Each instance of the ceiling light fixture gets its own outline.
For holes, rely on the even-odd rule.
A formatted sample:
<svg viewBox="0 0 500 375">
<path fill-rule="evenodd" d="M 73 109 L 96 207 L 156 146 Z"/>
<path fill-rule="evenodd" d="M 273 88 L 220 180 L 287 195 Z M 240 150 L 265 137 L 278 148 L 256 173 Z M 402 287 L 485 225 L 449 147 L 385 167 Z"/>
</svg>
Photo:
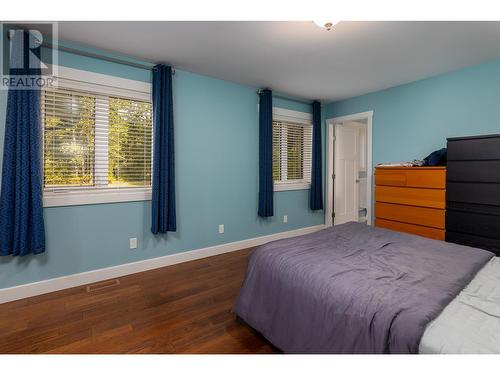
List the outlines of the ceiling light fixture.
<svg viewBox="0 0 500 375">
<path fill-rule="evenodd" d="M 333 21 L 317 20 L 312 21 L 318 26 L 322 28 L 324 28 L 328 31 L 329 31 L 340 21 Z"/>
</svg>

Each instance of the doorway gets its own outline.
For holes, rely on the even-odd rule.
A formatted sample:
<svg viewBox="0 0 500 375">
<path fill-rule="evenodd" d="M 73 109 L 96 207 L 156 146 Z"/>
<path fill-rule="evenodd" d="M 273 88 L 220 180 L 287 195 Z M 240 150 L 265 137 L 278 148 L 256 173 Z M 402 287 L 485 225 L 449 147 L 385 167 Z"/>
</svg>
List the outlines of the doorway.
<svg viewBox="0 0 500 375">
<path fill-rule="evenodd" d="M 327 164 L 328 176 L 325 221 L 328 226 L 336 225 L 351 221 L 364 222 L 371 226 L 372 176 L 372 121 L 373 111 L 330 119 L 327 122 Z"/>
</svg>

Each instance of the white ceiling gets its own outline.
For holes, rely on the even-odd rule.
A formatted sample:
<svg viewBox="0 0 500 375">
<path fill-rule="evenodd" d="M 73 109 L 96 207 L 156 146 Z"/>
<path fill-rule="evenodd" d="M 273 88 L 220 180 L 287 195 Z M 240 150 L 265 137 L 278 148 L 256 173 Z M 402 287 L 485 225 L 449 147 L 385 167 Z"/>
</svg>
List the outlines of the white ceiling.
<svg viewBox="0 0 500 375">
<path fill-rule="evenodd" d="M 276 91 L 305 98 L 327 100 L 338 100 L 398 85 L 454 70 L 500 57 L 500 22 L 341 22 L 328 32 L 309 22 L 168 22 L 59 22 L 59 39 L 107 51 L 120 53 L 152 62 L 167 62 L 177 68 L 256 87 L 268 87 Z"/>
</svg>

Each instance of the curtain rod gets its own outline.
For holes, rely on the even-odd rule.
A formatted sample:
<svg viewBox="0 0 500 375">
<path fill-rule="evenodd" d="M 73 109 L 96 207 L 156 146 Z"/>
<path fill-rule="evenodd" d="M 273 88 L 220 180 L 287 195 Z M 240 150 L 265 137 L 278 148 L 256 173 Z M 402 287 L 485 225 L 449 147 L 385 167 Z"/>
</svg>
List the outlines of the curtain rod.
<svg viewBox="0 0 500 375">
<path fill-rule="evenodd" d="M 155 64 L 150 64 L 134 62 L 114 57 L 106 56 L 101 54 L 84 51 L 74 48 L 63 46 L 58 45 L 57 50 L 79 55 L 81 56 L 94 58 L 114 63 L 118 63 L 118 64 L 130 66 L 136 68 L 147 70 L 152 70 Z M 42 45 L 49 48 L 55 47 L 52 44 L 44 42 Z M 172 69 L 172 74 L 175 75 L 175 69 Z"/>
<path fill-rule="evenodd" d="M 286 100 L 291 101 L 307 104 L 312 104 L 313 102 L 313 100 L 301 99 L 292 98 L 287 96 L 276 94 L 273 93 L 273 98 L 277 98 Z M 259 96 L 262 91 L 263 90 L 257 90 L 257 93 Z"/>
<path fill-rule="evenodd" d="M 152 64 L 134 62 L 119 58 L 115 57 L 106 56 L 101 54 L 84 51 L 74 48 L 59 45 L 55 48 L 59 51 L 63 51 L 82 56 L 94 58 L 110 62 L 116 63 L 133 67 L 146 70 L 152 70 L 155 64 L 151 63 Z M 49 42 L 43 41 L 42 44 L 43 47 L 54 48 L 53 44 Z M 10 40 L 11 34 L 8 32 L 7 36 Z M 172 68 L 172 74 L 175 75 L 175 69 Z"/>
</svg>

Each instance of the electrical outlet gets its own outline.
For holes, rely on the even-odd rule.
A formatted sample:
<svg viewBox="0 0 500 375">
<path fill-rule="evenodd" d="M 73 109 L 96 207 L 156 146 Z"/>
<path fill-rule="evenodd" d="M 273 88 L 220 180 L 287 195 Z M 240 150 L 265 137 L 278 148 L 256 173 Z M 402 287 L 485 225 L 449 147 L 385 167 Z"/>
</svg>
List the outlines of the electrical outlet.
<svg viewBox="0 0 500 375">
<path fill-rule="evenodd" d="M 223 234 L 224 232 L 224 224 L 220 224 L 219 227 L 219 234 Z"/>
<path fill-rule="evenodd" d="M 286 223 L 288 222 L 288 217 L 289 216 L 285 215 L 283 217 L 283 222 Z"/>
<path fill-rule="evenodd" d="M 129 241 L 129 245 L 130 249 L 137 249 L 137 238 L 130 238 Z"/>
</svg>

